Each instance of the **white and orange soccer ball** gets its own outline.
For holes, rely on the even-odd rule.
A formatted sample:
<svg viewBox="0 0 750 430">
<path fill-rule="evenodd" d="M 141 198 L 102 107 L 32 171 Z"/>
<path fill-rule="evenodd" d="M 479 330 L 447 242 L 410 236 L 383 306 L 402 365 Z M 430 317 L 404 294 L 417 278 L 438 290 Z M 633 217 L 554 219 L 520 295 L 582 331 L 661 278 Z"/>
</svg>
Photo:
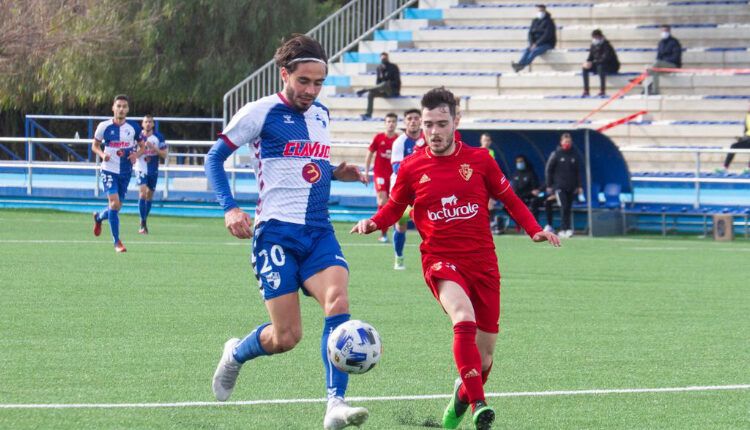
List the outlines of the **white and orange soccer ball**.
<svg viewBox="0 0 750 430">
<path fill-rule="evenodd" d="M 361 374 L 369 371 L 378 363 L 382 355 L 382 345 L 380 336 L 373 326 L 360 320 L 350 320 L 338 326 L 330 335 L 327 344 L 328 358 L 335 367 L 344 372 L 352 374 Z"/>
</svg>

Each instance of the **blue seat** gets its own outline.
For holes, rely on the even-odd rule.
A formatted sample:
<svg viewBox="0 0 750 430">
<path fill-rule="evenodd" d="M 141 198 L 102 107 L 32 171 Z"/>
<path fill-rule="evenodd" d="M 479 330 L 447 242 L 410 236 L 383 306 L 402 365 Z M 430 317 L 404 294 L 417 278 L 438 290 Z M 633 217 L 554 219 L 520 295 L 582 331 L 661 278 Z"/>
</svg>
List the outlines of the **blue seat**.
<svg viewBox="0 0 750 430">
<path fill-rule="evenodd" d="M 609 183 L 604 186 L 604 195 L 605 199 L 604 206 L 607 208 L 620 208 L 621 206 L 620 194 L 622 188 L 620 184 L 616 183 Z"/>
</svg>

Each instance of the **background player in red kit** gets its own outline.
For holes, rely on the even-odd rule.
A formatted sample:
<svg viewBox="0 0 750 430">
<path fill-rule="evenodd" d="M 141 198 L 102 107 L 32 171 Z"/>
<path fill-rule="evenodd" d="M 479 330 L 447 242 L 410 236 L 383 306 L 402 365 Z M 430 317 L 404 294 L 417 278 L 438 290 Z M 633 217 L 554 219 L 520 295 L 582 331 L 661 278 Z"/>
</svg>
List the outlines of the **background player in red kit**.
<svg viewBox="0 0 750 430">
<path fill-rule="evenodd" d="M 535 242 L 547 241 L 554 246 L 560 246 L 559 238 L 552 233 L 543 231 L 525 205 L 514 193 L 509 182 L 486 150 L 471 147 L 453 139 L 456 122 L 456 107 L 454 95 L 443 87 L 428 91 L 422 98 L 422 127 L 427 145 L 402 162 L 397 179 L 388 202 L 373 218 L 359 221 L 352 229 L 352 233 L 369 234 L 384 225 L 391 225 L 398 219 L 409 204 L 413 205 L 413 220 L 423 240 L 421 247 L 423 271 L 426 282 L 452 321 L 454 333 L 453 351 L 460 377 L 454 385 L 454 394 L 443 416 L 443 427 L 456 428 L 470 405 L 476 429 L 489 429 L 494 419 L 494 412 L 485 402 L 483 386 L 492 367 L 493 353 L 499 327 L 500 291 L 500 277 L 493 239 L 489 227 L 488 198 L 502 201 L 510 214 Z"/>
<path fill-rule="evenodd" d="M 365 177 L 369 178 L 369 170 L 374 157 L 373 176 L 373 180 L 377 198 L 378 209 L 387 203 L 391 186 L 390 179 L 392 173 L 391 154 L 393 143 L 397 136 L 396 129 L 398 118 L 395 113 L 388 113 L 385 117 L 385 132 L 376 134 L 368 149 L 368 153 L 365 163 Z M 387 233 L 389 226 L 384 226 L 380 229 L 382 233 L 379 241 L 383 243 L 388 243 Z"/>
</svg>

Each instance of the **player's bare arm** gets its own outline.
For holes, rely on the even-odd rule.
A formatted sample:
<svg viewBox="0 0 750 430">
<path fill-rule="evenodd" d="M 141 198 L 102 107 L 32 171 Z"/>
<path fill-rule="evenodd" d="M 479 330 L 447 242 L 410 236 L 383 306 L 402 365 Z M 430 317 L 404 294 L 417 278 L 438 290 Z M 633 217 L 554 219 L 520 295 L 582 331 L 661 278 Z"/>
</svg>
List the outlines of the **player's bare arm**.
<svg viewBox="0 0 750 430">
<path fill-rule="evenodd" d="M 365 180 L 366 180 L 365 184 L 369 186 L 369 176 L 370 166 L 375 155 L 375 151 L 369 151 L 365 161 L 364 172 Z"/>
<path fill-rule="evenodd" d="M 253 236 L 252 227 L 252 221 L 247 213 L 238 207 L 237 207 L 230 210 L 225 213 L 225 226 L 233 236 L 242 239 L 248 239 Z"/>
<path fill-rule="evenodd" d="M 109 161 L 110 157 L 109 155 L 104 152 L 101 148 L 101 141 L 97 139 L 94 139 L 92 145 L 92 151 L 96 154 L 104 161 Z"/>
<path fill-rule="evenodd" d="M 351 182 L 358 181 L 367 184 L 367 179 L 366 174 L 361 173 L 356 165 L 350 165 L 345 162 L 341 162 L 333 171 L 333 176 L 338 180 L 345 182 Z"/>
</svg>

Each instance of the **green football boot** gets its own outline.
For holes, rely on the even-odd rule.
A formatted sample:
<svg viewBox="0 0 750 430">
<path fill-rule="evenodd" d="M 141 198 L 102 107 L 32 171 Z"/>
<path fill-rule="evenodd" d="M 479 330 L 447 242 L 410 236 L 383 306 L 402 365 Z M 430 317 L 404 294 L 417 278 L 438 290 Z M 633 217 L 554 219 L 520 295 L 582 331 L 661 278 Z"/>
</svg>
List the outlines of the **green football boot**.
<svg viewBox="0 0 750 430">
<path fill-rule="evenodd" d="M 473 420 L 476 430 L 487 430 L 491 429 L 493 423 L 495 418 L 495 413 L 492 408 L 482 401 L 475 402 L 475 405 L 473 415 Z"/>
<path fill-rule="evenodd" d="M 470 404 L 462 402 L 459 398 L 458 393 L 462 383 L 461 379 L 457 378 L 454 385 L 454 388 L 452 397 L 444 412 L 442 423 L 444 428 L 451 429 L 457 429 L 463 417 Z"/>
</svg>

